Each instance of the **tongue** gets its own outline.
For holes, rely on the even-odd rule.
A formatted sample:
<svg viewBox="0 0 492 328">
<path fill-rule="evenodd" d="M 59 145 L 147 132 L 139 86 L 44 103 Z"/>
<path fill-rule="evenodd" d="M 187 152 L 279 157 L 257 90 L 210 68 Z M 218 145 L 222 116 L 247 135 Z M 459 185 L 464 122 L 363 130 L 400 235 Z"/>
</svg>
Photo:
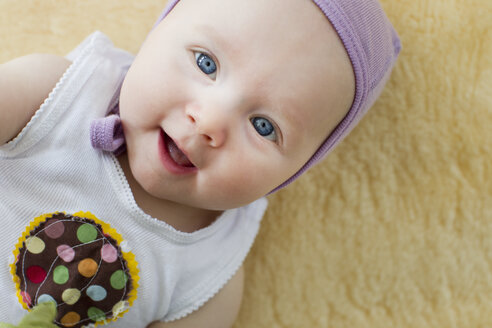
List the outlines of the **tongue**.
<svg viewBox="0 0 492 328">
<path fill-rule="evenodd" d="M 187 167 L 194 167 L 194 166 L 186 156 L 177 146 L 173 140 L 169 138 L 167 145 L 169 153 L 172 159 L 179 165 Z"/>
</svg>

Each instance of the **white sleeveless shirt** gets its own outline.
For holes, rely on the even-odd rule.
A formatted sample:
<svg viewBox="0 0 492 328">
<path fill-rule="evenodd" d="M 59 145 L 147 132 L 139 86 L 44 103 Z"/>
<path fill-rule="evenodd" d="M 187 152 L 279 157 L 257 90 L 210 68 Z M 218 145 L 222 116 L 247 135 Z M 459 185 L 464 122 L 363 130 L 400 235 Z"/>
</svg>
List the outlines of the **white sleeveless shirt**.
<svg viewBox="0 0 492 328">
<path fill-rule="evenodd" d="M 105 115 L 114 99 L 126 71 L 133 59 L 130 54 L 115 48 L 110 40 L 100 32 L 94 32 L 69 57 L 73 62 L 51 93 L 26 126 L 15 139 L 0 147 L 0 293 L 0 321 L 17 323 L 26 312 L 20 304 L 9 266 L 14 260 L 13 251 L 17 242 L 32 219 L 44 213 L 89 211 L 99 219 L 107 223 L 119 233 L 137 260 L 140 280 L 135 303 L 123 317 L 104 327 L 144 327 L 154 320 L 169 321 L 179 319 L 197 309 L 218 292 L 240 267 L 254 240 L 267 204 L 264 198 L 242 208 L 227 210 L 210 226 L 192 233 L 181 232 L 143 212 L 136 203 L 122 169 L 114 156 L 92 148 L 90 142 L 90 122 Z"/>
</svg>

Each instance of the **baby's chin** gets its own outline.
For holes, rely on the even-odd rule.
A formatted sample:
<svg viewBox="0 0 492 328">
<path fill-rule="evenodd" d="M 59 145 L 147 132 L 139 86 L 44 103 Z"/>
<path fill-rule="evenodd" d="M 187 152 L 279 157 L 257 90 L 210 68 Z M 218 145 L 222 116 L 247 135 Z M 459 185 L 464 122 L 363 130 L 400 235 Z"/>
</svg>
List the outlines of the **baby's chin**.
<svg viewBox="0 0 492 328">
<path fill-rule="evenodd" d="M 181 194 L 171 193 L 159 193 L 154 196 L 164 201 L 170 201 L 182 206 L 209 211 L 223 211 L 241 207 L 247 205 L 264 196 L 267 193 L 250 194 L 242 192 L 234 193 L 229 192 L 227 193 L 213 192 L 196 193 L 185 193 Z"/>
</svg>

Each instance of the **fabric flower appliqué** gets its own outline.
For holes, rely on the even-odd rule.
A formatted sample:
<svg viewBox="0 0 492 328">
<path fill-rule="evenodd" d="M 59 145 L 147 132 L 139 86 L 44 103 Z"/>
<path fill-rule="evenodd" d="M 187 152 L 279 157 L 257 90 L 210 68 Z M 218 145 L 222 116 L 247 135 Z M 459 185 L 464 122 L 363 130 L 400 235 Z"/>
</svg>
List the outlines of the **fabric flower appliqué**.
<svg viewBox="0 0 492 328">
<path fill-rule="evenodd" d="M 110 225 L 101 221 L 89 212 L 80 212 L 70 215 L 60 212 L 43 215 L 34 219 L 19 239 L 14 251 L 15 262 L 11 264 L 11 271 L 17 290 L 17 295 L 23 307 L 29 310 L 39 303 L 52 302 L 56 305 L 57 313 L 55 322 L 58 326 L 78 328 L 96 326 L 116 320 L 126 312 L 137 297 L 138 277 L 137 263 L 132 252 L 122 247 L 123 239 Z"/>
</svg>

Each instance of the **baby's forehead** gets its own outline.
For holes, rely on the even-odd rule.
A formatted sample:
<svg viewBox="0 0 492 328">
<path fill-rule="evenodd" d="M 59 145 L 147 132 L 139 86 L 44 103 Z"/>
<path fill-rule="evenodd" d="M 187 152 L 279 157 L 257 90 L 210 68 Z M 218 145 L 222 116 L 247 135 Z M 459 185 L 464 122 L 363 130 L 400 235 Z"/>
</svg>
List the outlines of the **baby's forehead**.
<svg viewBox="0 0 492 328">
<path fill-rule="evenodd" d="M 273 42 L 276 36 L 286 39 L 292 39 L 298 37 L 308 38 L 313 34 L 334 33 L 328 20 L 314 2 L 310 0 L 187 0 L 180 0 L 171 12 L 171 17 L 175 11 L 186 11 L 187 15 L 182 16 L 188 23 L 197 24 L 215 25 L 218 29 L 242 30 L 242 35 L 235 34 L 237 41 L 249 37 L 259 38 L 268 37 Z M 259 29 L 260 33 L 256 33 Z"/>
<path fill-rule="evenodd" d="M 179 11 L 185 13 L 179 16 L 186 19 L 188 24 L 193 26 L 192 33 L 206 37 L 218 46 L 219 50 L 227 51 L 232 57 L 245 62 L 255 55 L 261 55 L 262 61 L 256 64 L 273 65 L 281 69 L 288 69 L 290 74 L 294 75 L 299 70 L 305 70 L 310 66 L 314 65 L 321 70 L 330 65 L 338 65 L 337 61 L 346 56 L 346 51 L 335 30 L 326 17 L 311 0 L 251 0 L 247 1 L 239 0 L 181 0 L 172 11 L 170 16 Z M 281 59 L 286 58 L 302 58 L 300 67 L 285 67 Z M 291 62 L 291 66 L 297 63 Z"/>
</svg>

